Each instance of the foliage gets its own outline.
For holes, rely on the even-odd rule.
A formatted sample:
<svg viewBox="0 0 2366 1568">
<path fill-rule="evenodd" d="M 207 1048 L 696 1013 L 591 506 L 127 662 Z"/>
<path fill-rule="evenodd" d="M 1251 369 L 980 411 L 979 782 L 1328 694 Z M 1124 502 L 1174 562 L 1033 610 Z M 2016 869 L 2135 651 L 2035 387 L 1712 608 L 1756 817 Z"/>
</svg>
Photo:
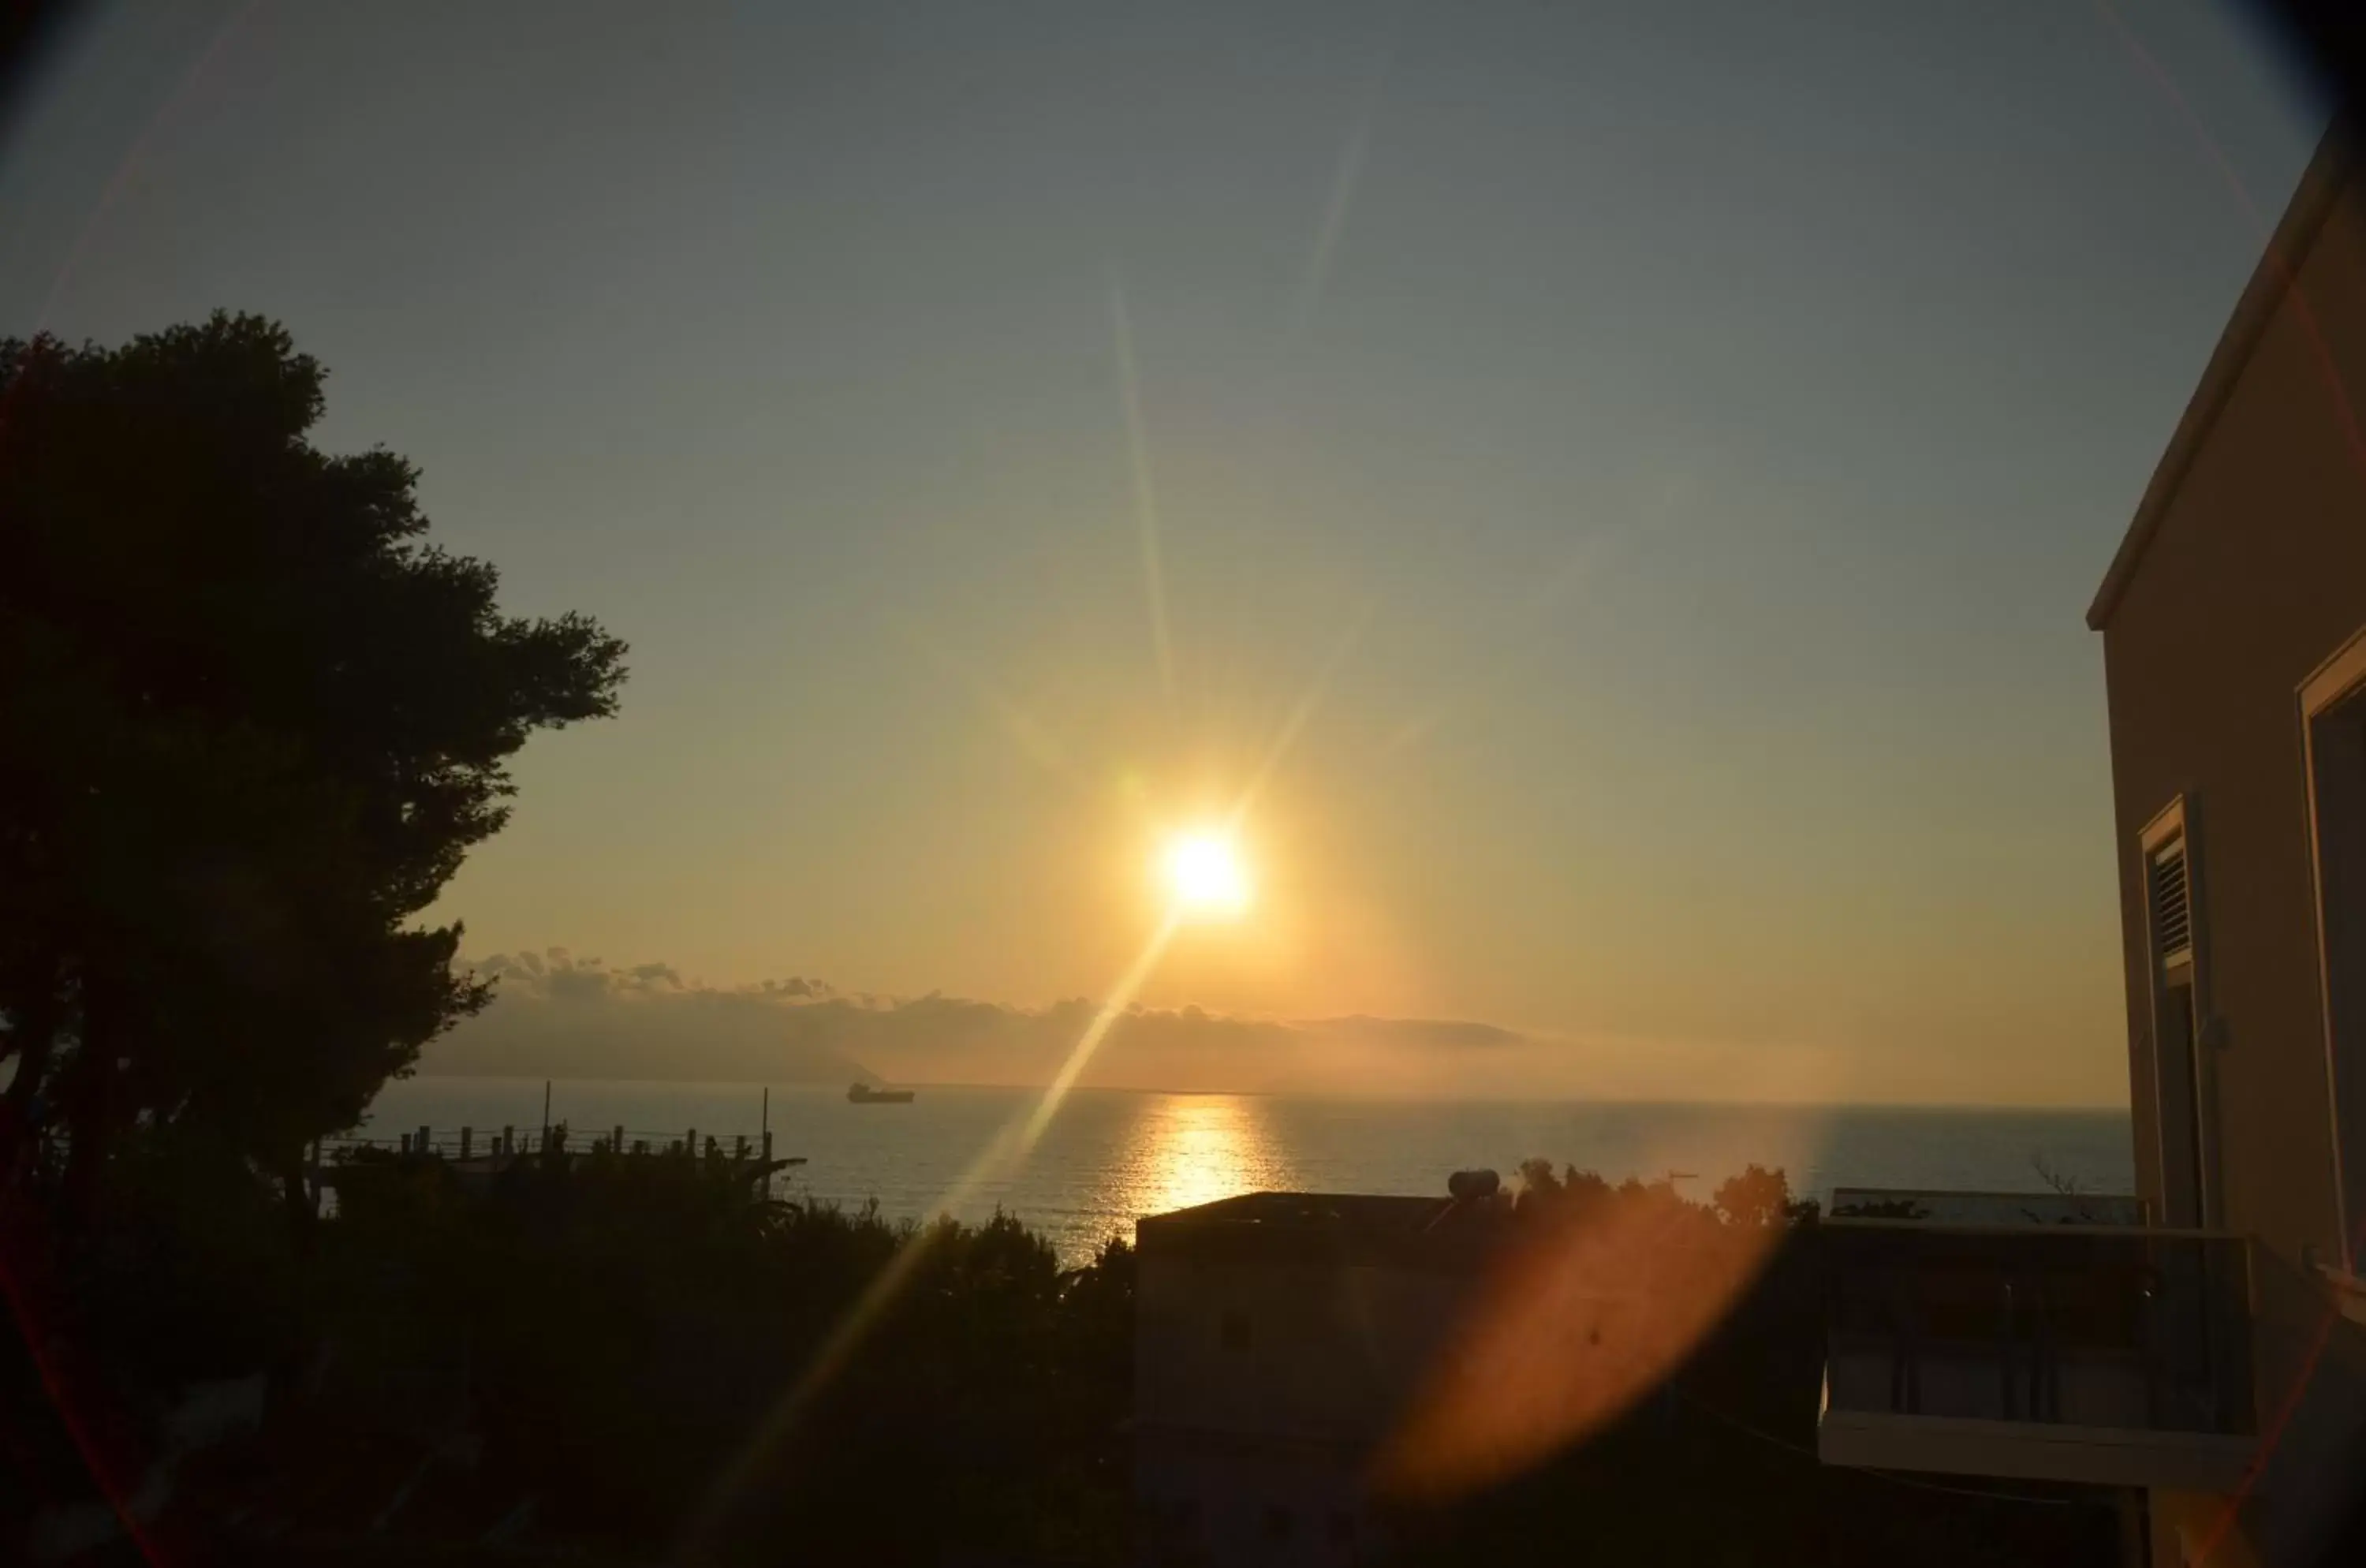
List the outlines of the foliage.
<svg viewBox="0 0 2366 1568">
<path fill-rule="evenodd" d="M 731 1160 L 678 1155 L 617 1157 L 602 1150 L 520 1165 L 486 1201 L 467 1197 L 437 1162 L 389 1160 L 344 1189 L 351 1199 L 323 1234 L 322 1262 L 338 1280 L 327 1324 L 342 1345 L 412 1346 L 424 1321 L 440 1342 L 473 1348 L 468 1374 L 489 1465 L 536 1497 L 551 1532 L 654 1551 L 669 1546 L 720 1475 L 742 1474 L 721 1510 L 728 1561 L 913 1561 L 956 1539 L 981 1551 L 1110 1558 L 1123 1529 L 1127 1482 L 1120 1429 L 1131 1399 L 1132 1249 L 1113 1239 L 1087 1268 L 1064 1273 L 1045 1241 L 1006 1214 L 979 1224 L 890 1223 L 877 1212 L 761 1201 Z M 892 1261 L 909 1269 L 823 1394 L 785 1432 L 750 1450 L 770 1415 Z M 346 1399 L 367 1402 L 364 1362 L 350 1360 Z"/>
<path fill-rule="evenodd" d="M 1815 1223 L 1820 1208 L 1814 1199 L 1794 1200 L 1784 1170 L 1752 1164 L 1721 1182 L 1706 1206 L 1684 1199 L 1670 1181 L 1645 1183 L 1631 1176 L 1615 1186 L 1595 1171 L 1565 1165 L 1558 1175 L 1551 1161 L 1538 1156 L 1523 1160 L 1517 1168 L 1519 1184 L 1515 1201 L 1517 1213 L 1581 1213 L 1614 1201 L 1659 1204 L 1674 1215 L 1741 1227 L 1759 1227 Z"/>
<path fill-rule="evenodd" d="M 730 1562 L 936 1562 L 949 1541 L 988 1560 L 1111 1562 L 1122 1559 L 1130 1483 L 1123 1425 L 1132 1399 L 1133 1253 L 1114 1238 L 1084 1268 L 1063 1270 L 1045 1240 L 1006 1214 L 978 1224 L 889 1222 L 878 1211 L 772 1201 L 730 1158 L 550 1152 L 476 1190 L 444 1162 L 380 1154 L 339 1168 L 340 1206 L 299 1260 L 260 1178 L 181 1189 L 126 1174 L 172 1163 L 137 1134 L 111 1167 L 120 1234 L 141 1238 L 72 1283 L 50 1318 L 110 1370 L 107 1393 L 78 1407 L 145 1427 L 189 1381 L 270 1369 L 276 1393 L 265 1432 L 234 1460 L 188 1480 L 159 1533 L 184 1561 L 253 1561 L 265 1541 L 310 1543 L 330 1560 L 375 1532 L 389 1549 L 476 1539 L 529 1498 L 536 1540 L 599 1561 L 665 1561 L 719 1476 L 737 1472 L 714 1555 Z M 883 1271 L 901 1259 L 904 1282 L 818 1402 L 772 1441 L 755 1443 L 765 1421 Z M 53 1490 L 81 1469 L 61 1423 L 19 1466 Z M 18 1539 L 21 1524 L 0 1481 L 0 1539 Z M 5 1370 L 22 1384 L 29 1356 Z"/>
<path fill-rule="evenodd" d="M 584 616 L 519 620 L 498 612 L 494 569 L 428 543 L 414 467 L 384 448 L 332 457 L 307 438 L 324 411 L 324 370 L 269 321 L 220 314 L 108 348 L 41 339 L 0 343 L 0 1055 L 19 1064 L 0 1118 L 0 1173 L 40 1094 L 64 1113 L 84 1174 L 134 1120 L 206 1125 L 228 1150 L 287 1165 L 305 1140 L 353 1123 L 377 1086 L 408 1067 L 422 1043 L 485 999 L 485 988 L 451 968 L 459 928 L 412 926 L 472 847 L 503 825 L 511 759 L 534 730 L 613 713 L 624 647 Z"/>
<path fill-rule="evenodd" d="M 1818 1217 L 1819 1206 L 1814 1199 L 1793 1200 L 1785 1172 L 1779 1168 L 1769 1170 L 1754 1163 L 1747 1166 L 1742 1173 L 1727 1179 L 1716 1190 L 1712 1205 L 1729 1224 L 1759 1226 L 1812 1222 Z"/>
</svg>

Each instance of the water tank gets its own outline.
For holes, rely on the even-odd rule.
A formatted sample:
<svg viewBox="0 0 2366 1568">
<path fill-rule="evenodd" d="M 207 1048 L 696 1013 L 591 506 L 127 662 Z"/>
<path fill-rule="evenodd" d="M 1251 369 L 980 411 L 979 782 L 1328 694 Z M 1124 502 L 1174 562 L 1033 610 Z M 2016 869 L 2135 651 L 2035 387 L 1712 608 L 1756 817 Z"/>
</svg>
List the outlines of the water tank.
<svg viewBox="0 0 2366 1568">
<path fill-rule="evenodd" d="M 1485 1200 L 1496 1195 L 1502 1186 L 1496 1170 L 1484 1168 L 1454 1171 L 1448 1182 L 1449 1194 L 1458 1201 Z"/>
</svg>

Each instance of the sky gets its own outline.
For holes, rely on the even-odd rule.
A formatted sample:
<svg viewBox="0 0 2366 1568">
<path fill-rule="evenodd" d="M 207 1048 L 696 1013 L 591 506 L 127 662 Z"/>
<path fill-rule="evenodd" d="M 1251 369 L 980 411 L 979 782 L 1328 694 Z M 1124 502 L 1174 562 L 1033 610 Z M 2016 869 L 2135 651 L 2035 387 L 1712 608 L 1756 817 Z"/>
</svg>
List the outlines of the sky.
<svg viewBox="0 0 2366 1568">
<path fill-rule="evenodd" d="M 474 854 L 432 915 L 465 920 L 472 955 L 540 954 L 728 997 L 807 976 L 867 1009 L 951 998 L 1051 1028 L 1120 987 L 1162 919 L 1151 870 L 1163 833 L 1233 809 L 1256 895 L 1244 918 L 1182 929 L 1125 995 L 1146 1012 L 1322 1035 L 1330 1020 L 1410 1021 L 1524 1045 L 1468 1081 L 1502 1093 L 2109 1104 L 2126 1096 L 2101 649 L 2081 613 L 2325 118 L 2291 63 L 2243 12 L 2195 0 L 2000 4 L 790 5 L 158 4 L 96 5 L 57 39 L 0 131 L 0 331 L 115 340 L 227 306 L 275 315 L 332 371 L 323 446 L 388 446 L 417 461 L 438 539 L 498 563 L 514 612 L 589 611 L 633 645 L 622 716 L 531 742 L 512 826 Z M 1445 1092 L 1461 1071 L 1403 1072 L 1396 1047 L 1327 1056 L 1334 1087 Z"/>
</svg>

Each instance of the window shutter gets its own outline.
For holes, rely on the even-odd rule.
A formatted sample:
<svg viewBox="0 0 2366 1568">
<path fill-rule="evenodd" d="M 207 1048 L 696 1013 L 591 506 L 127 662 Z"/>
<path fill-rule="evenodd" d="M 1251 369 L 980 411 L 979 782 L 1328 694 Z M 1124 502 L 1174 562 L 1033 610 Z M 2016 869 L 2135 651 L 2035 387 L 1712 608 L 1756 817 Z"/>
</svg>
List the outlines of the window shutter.
<svg viewBox="0 0 2366 1568">
<path fill-rule="evenodd" d="M 2191 932 L 2190 882 L 2185 839 L 2180 835 L 2153 853 L 2150 871 L 2150 900 L 2156 948 L 2160 961 L 2165 964 L 2190 957 Z"/>
</svg>

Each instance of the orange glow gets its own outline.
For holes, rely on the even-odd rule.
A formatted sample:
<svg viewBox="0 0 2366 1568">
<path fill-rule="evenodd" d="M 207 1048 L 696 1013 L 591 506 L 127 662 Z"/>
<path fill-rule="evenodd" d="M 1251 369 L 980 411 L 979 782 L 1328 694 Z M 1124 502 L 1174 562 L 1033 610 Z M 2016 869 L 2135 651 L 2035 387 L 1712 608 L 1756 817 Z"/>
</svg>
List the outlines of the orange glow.
<svg viewBox="0 0 2366 1568">
<path fill-rule="evenodd" d="M 1670 1200 L 1623 1199 L 1598 1211 L 1541 1219 L 1537 1235 L 1515 1247 L 1492 1273 L 1431 1370 L 1426 1386 L 1380 1457 L 1375 1478 L 1385 1490 L 1411 1500 L 1443 1501 L 1518 1474 L 1613 1421 L 1671 1377 L 1746 1289 L 1782 1233 L 1778 1227 L 1725 1225 Z"/>
</svg>

